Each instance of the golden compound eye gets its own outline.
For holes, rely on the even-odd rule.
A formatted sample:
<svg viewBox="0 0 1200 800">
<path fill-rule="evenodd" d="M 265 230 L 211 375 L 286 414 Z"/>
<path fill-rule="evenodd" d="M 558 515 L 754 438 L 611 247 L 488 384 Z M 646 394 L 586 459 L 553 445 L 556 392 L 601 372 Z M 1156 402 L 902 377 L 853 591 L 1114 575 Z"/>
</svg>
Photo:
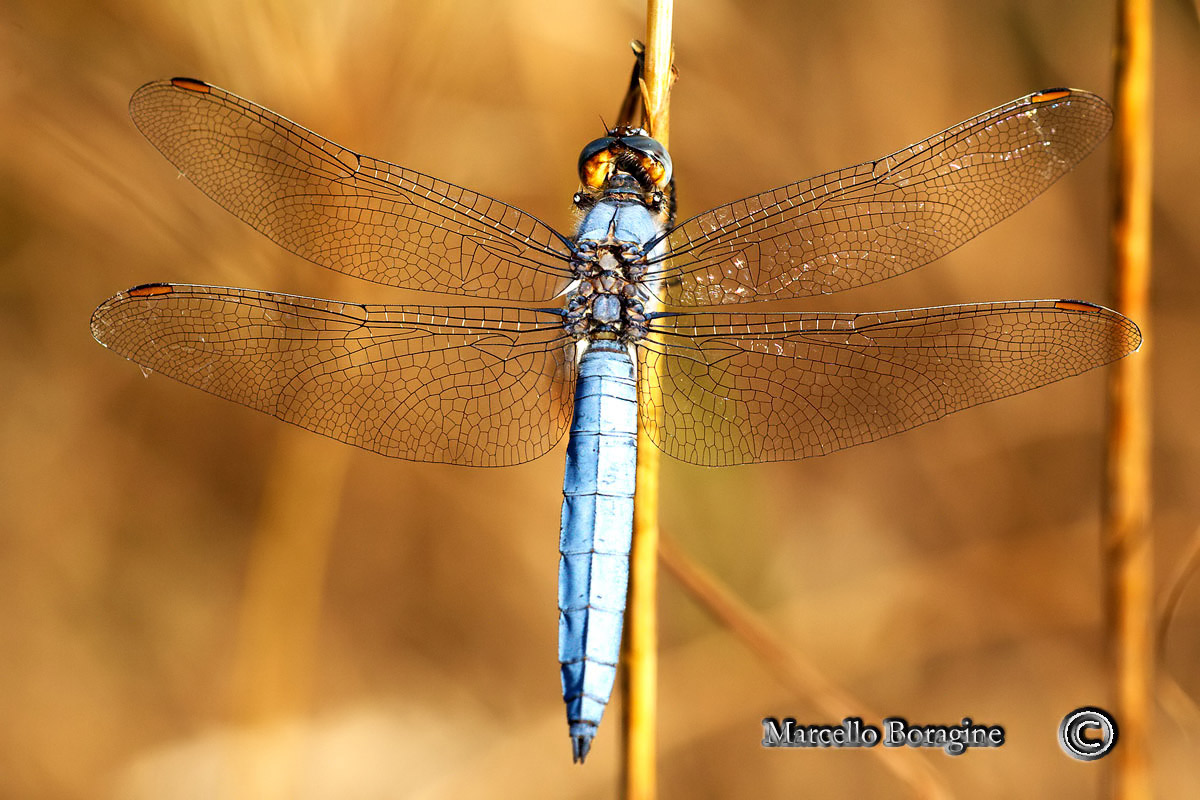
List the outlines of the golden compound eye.
<svg viewBox="0 0 1200 800">
<path fill-rule="evenodd" d="M 603 150 L 580 165 L 580 177 L 583 184 L 589 189 L 598 189 L 602 187 L 611 175 L 615 160 L 611 150 Z"/>
<path fill-rule="evenodd" d="M 581 182 L 589 188 L 600 188 L 611 170 L 611 164 L 613 160 L 611 149 L 616 141 L 614 137 L 608 136 L 593 141 L 587 144 L 581 152 L 578 163 L 578 169 Z"/>
<path fill-rule="evenodd" d="M 663 179 L 666 174 L 666 169 L 663 164 L 650 156 L 642 155 L 639 162 L 642 168 L 645 172 L 652 182 L 655 188 L 660 189 L 664 187 L 665 183 Z"/>
<path fill-rule="evenodd" d="M 661 143 L 651 137 L 643 135 L 622 136 L 621 143 L 631 151 L 637 154 L 640 166 L 653 182 L 654 188 L 663 189 L 669 184 L 672 178 L 672 163 L 669 155 Z"/>
</svg>

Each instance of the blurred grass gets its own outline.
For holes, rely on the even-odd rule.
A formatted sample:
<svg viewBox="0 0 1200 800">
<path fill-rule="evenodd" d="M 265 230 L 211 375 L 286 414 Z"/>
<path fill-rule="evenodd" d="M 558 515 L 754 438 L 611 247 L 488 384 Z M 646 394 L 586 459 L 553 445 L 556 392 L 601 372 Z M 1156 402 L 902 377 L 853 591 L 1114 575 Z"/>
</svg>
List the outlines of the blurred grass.
<svg viewBox="0 0 1200 800">
<path fill-rule="evenodd" d="M 662 537 L 660 547 L 663 566 L 714 620 L 724 626 L 748 648 L 777 681 L 790 689 L 794 695 L 813 705 L 824 720 L 835 726 L 842 720 L 855 717 L 869 725 L 874 725 L 885 716 L 867 709 L 862 703 L 839 686 L 816 664 L 790 650 L 759 617 L 701 567 L 682 552 L 669 537 Z M 875 748 L 863 751 L 880 759 L 880 764 L 896 778 L 898 788 L 905 789 L 915 797 L 936 800 L 949 797 L 948 791 L 926 753 L 916 750 Z"/>
<path fill-rule="evenodd" d="M 4 375 L 0 401 L 0 649 L 0 796 L 28 798 L 234 796 L 228 752 L 301 752 L 300 784 L 311 797 L 611 796 L 617 784 L 618 747 L 604 732 L 583 770 L 569 764 L 554 660 L 556 552 L 561 452 L 524 467 L 492 471 L 409 464 L 349 451 L 333 518 L 303 704 L 254 726 L 234 712 L 239 632 L 255 538 L 286 425 L 141 372 L 94 344 L 86 332 L 90 309 L 115 291 L 150 279 L 240 285 L 369 301 L 403 296 L 330 276 L 274 247 L 201 196 L 140 138 L 124 114 L 129 93 L 147 79 L 189 73 L 225 86 L 349 146 L 481 190 L 566 227 L 578 150 L 614 105 L 629 67 L 627 42 L 643 28 L 641 3 L 501 4 L 153 3 L 7 2 L 0 9 L 0 358 Z M 1005 748 L 946 761 L 940 770 L 955 796 L 1094 796 L 1100 774 L 1064 757 L 1053 740 L 1061 715 L 1106 693 L 1098 530 L 1104 375 L 1096 374 L 978 409 L 898 437 L 815 461 L 718 471 L 664 463 L 661 515 L 681 544 L 760 614 L 775 633 L 874 709 L 933 723 L 968 715 L 1009 729 Z M 851 1 L 844 4 L 695 2 L 675 18 L 677 59 L 688 67 L 672 98 L 672 146 L 684 215 L 754 191 L 881 155 L 1031 89 L 1063 84 L 1103 90 L 1109 83 L 1111 18 L 1088 4 Z M 760 718 L 771 714 L 826 721 L 666 581 L 662 587 L 659 785 L 662 796 L 909 794 L 869 757 L 762 751 Z M 1161 6 L 1156 132 L 1155 471 L 1158 574 L 1169 574 L 1200 519 L 1197 331 L 1197 85 L 1200 37 L 1189 7 Z M 873 309 L 995 299 L 1105 296 L 1105 166 L 1099 153 L 1028 209 L 940 262 L 910 276 L 808 304 L 804 308 Z M 1162 665 L 1193 698 L 1200 692 L 1200 594 L 1182 591 Z M 1200 781 L 1183 729 L 1163 724 L 1152 738 L 1159 797 L 1191 797 Z"/>
</svg>

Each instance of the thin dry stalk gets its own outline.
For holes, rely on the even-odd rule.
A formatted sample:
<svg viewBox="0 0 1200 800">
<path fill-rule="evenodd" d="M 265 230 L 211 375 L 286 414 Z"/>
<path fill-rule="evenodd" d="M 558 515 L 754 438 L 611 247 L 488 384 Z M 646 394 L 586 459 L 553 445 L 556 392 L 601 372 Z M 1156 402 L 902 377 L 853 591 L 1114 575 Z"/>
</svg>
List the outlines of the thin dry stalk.
<svg viewBox="0 0 1200 800">
<path fill-rule="evenodd" d="M 713 576 L 687 556 L 669 537 L 662 536 L 659 543 L 659 553 L 662 564 L 692 597 L 721 624 L 744 643 L 776 678 L 798 696 L 806 698 L 824 715 L 833 719 L 849 716 L 857 716 L 865 719 L 880 718 L 859 700 L 831 681 L 811 662 L 794 654 L 772 632 L 770 627 Z M 947 787 L 922 754 L 904 749 L 871 748 L 868 752 L 880 759 L 883 766 L 909 787 L 914 797 L 942 800 L 951 796 Z"/>
<path fill-rule="evenodd" d="M 644 91 L 650 134 L 665 147 L 669 147 L 669 107 L 673 60 L 672 30 L 673 10 L 673 0 L 648 0 L 647 23 L 647 40 L 645 56 Z"/>
<path fill-rule="evenodd" d="M 623 656 L 625 697 L 623 771 L 623 793 L 630 800 L 648 800 L 656 795 L 657 619 L 657 574 L 659 471 L 661 453 L 639 424 L 636 492 L 628 610 L 628 632 L 625 638 L 626 651 Z M 669 143 L 669 98 L 672 53 L 671 36 L 673 8 L 672 0 L 647 0 L 647 32 L 642 90 L 650 134 L 666 147 Z M 650 386 L 650 403 L 656 406 L 655 387 Z"/>
<path fill-rule="evenodd" d="M 1145 800 L 1152 796 L 1149 762 L 1149 741 L 1153 709 L 1153 558 L 1150 525 L 1150 438 L 1148 373 L 1150 344 L 1143 344 L 1140 355 L 1116 363 L 1110 372 L 1108 445 L 1105 496 L 1104 563 L 1108 614 L 1107 623 L 1113 669 L 1115 710 L 1120 728 L 1120 745 L 1114 750 L 1111 778 L 1111 796 L 1125 800 Z M 1115 135 L 1112 171 L 1113 189 L 1112 240 L 1116 309 L 1135 320 L 1147 335 L 1149 326 L 1151 174 L 1151 92 L 1152 12 L 1150 0 L 1122 0 L 1118 4 L 1115 56 Z"/>
</svg>

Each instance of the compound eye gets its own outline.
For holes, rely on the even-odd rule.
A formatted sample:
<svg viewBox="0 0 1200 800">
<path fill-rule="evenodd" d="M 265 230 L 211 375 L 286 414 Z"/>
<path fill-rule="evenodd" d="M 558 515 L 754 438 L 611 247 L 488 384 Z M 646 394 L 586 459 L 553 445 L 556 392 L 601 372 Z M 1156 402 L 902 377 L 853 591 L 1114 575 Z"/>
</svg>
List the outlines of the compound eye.
<svg viewBox="0 0 1200 800">
<path fill-rule="evenodd" d="M 581 152 L 578 165 L 580 179 L 584 186 L 591 189 L 598 189 L 602 187 L 611 173 L 615 159 L 611 148 L 617 140 L 612 137 L 604 137 L 595 140 L 586 145 Z"/>
<path fill-rule="evenodd" d="M 639 156 L 641 166 L 654 183 L 655 188 L 662 190 L 670 183 L 672 176 L 672 163 L 669 155 L 663 145 L 651 137 L 642 135 L 633 135 L 620 138 L 621 143 Z"/>
</svg>

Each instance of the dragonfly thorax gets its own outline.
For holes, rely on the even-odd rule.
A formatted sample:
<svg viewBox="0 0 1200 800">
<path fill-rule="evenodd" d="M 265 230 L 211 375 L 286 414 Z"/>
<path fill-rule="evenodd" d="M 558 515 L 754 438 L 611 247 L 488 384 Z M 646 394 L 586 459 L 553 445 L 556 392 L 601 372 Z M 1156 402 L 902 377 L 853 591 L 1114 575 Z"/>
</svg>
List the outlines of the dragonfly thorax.
<svg viewBox="0 0 1200 800">
<path fill-rule="evenodd" d="M 569 294 L 564 321 L 565 328 L 578 339 L 615 339 L 625 342 L 641 339 L 647 332 L 643 292 L 638 285 L 646 271 L 645 257 L 639 244 L 615 241 L 610 235 L 605 241 L 581 241 L 574 267 L 580 281 Z"/>
</svg>

